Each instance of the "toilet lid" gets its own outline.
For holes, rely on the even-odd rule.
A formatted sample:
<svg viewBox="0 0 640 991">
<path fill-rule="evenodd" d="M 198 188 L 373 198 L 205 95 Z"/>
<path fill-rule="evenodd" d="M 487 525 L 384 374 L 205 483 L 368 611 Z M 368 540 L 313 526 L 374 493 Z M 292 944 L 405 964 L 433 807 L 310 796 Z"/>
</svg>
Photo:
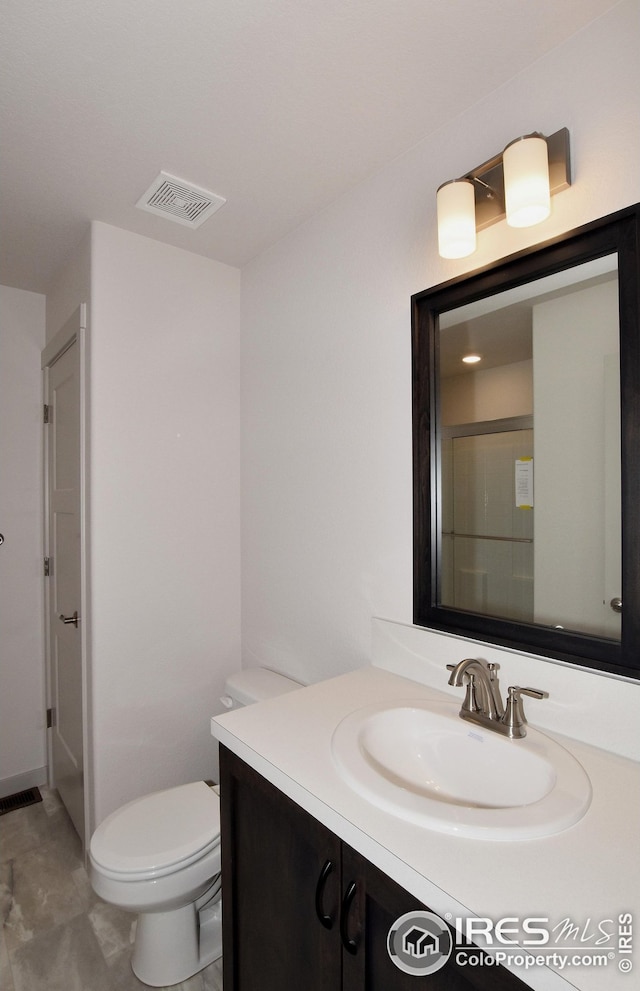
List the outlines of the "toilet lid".
<svg viewBox="0 0 640 991">
<path fill-rule="evenodd" d="M 200 858 L 219 843 L 220 823 L 219 798 L 204 781 L 198 781 L 141 797 L 121 807 L 103 821 L 92 836 L 90 847 L 91 860 L 111 873 L 152 876 L 166 874 L 173 868 L 185 866 Z"/>
</svg>

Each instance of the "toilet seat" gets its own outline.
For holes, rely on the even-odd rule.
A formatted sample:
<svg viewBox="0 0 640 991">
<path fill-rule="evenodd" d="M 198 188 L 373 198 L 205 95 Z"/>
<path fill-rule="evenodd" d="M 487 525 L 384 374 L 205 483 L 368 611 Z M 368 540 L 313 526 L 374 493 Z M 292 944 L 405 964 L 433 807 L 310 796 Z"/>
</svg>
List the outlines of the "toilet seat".
<svg viewBox="0 0 640 991">
<path fill-rule="evenodd" d="M 90 844 L 90 858 L 104 876 L 125 881 L 144 880 L 177 872 L 209 854 L 220 844 L 220 821 L 219 798 L 203 780 L 146 795 L 127 804 L 108 816 L 95 831 Z"/>
</svg>

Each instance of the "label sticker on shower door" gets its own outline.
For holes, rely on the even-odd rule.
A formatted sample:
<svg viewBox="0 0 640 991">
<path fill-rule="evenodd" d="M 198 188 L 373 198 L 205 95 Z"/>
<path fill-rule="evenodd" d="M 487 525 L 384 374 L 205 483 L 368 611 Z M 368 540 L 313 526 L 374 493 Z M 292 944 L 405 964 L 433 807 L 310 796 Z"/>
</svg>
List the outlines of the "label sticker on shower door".
<svg viewBox="0 0 640 991">
<path fill-rule="evenodd" d="M 534 504 L 533 477 L 533 457 L 527 457 L 515 460 L 515 502 L 516 508 L 527 509 L 532 509 Z"/>
</svg>

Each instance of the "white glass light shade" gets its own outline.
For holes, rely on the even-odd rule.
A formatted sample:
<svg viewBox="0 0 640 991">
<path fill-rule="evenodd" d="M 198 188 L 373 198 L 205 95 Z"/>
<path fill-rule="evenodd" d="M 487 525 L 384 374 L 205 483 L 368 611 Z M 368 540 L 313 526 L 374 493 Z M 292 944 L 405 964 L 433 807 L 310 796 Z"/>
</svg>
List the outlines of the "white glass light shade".
<svg viewBox="0 0 640 991">
<path fill-rule="evenodd" d="M 449 259 L 463 258 L 473 253 L 476 247 L 475 200 L 473 182 L 464 179 L 444 183 L 437 192 L 438 243 L 440 256 Z"/>
<path fill-rule="evenodd" d="M 546 140 L 542 137 L 533 135 L 518 139 L 507 146 L 503 154 L 503 162 L 506 214 L 507 223 L 513 227 L 525 227 L 532 226 L 545 220 L 550 215 L 550 198 L 548 152 Z"/>
</svg>

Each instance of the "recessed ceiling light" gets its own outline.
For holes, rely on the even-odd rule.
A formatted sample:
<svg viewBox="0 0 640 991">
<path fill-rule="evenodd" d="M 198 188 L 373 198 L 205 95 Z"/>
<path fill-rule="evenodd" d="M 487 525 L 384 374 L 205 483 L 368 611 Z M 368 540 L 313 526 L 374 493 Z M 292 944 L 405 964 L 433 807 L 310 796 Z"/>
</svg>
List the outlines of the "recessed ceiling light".
<svg viewBox="0 0 640 991">
<path fill-rule="evenodd" d="M 473 364 L 481 361 L 481 356 L 477 354 L 468 354 L 462 358 L 462 362 L 469 364 Z"/>
</svg>

